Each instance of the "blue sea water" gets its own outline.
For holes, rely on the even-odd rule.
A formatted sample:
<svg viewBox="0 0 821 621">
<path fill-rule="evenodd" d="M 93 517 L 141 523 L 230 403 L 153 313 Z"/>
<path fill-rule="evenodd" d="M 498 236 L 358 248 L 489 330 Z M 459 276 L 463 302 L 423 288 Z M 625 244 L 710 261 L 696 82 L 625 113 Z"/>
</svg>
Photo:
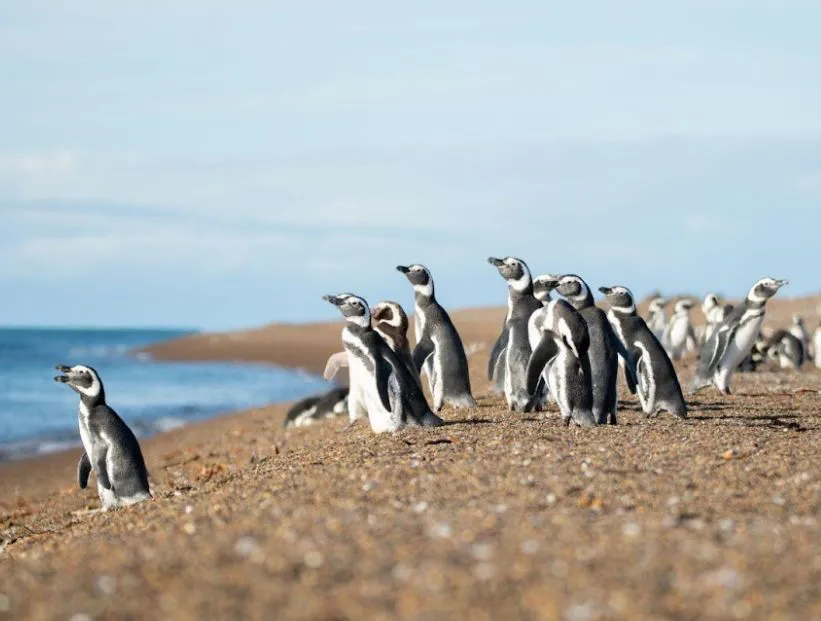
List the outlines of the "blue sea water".
<svg viewBox="0 0 821 621">
<path fill-rule="evenodd" d="M 152 361 L 149 357 L 130 354 L 135 348 L 191 333 L 180 330 L 132 329 L 0 329 L 0 461 L 14 459 L 58 450 L 81 444 L 77 425 L 78 395 L 66 386 L 53 381 L 56 364 L 84 364 L 96 368 L 104 383 L 108 402 L 137 434 L 142 437 L 234 410 L 300 398 L 327 388 L 328 384 L 320 378 L 298 371 L 266 365 L 211 363 L 172 363 Z"/>
</svg>

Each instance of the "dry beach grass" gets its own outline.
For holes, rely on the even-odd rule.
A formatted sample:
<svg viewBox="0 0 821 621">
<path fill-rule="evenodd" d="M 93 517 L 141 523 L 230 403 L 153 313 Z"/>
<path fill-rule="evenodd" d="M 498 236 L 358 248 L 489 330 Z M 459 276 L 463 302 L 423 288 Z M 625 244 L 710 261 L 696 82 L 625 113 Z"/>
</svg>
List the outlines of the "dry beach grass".
<svg viewBox="0 0 821 621">
<path fill-rule="evenodd" d="M 483 344 L 469 357 L 480 408 L 469 412 L 445 410 L 446 427 L 374 436 L 363 422 L 348 428 L 345 420 L 283 432 L 284 406 L 273 406 L 190 426 L 143 442 L 156 500 L 106 515 L 83 512 L 98 505 L 94 491 L 76 489 L 73 473 L 78 451 L 0 466 L 0 618 L 126 619 L 501 619 L 821 619 L 821 449 L 819 445 L 821 373 L 771 371 L 737 375 L 731 398 L 704 391 L 691 402 L 690 419 L 682 423 L 665 416 L 647 421 L 627 397 L 619 426 L 585 430 L 561 427 L 555 411 L 543 416 L 506 413 L 499 398 L 488 395 L 483 373 L 488 347 L 500 325 L 503 310 L 455 312 L 454 318 L 467 344 Z M 206 335 L 154 349 L 159 357 L 261 359 L 316 371 L 339 345 L 339 323 L 310 326 L 271 326 L 253 335 Z M 795 309 L 814 310 L 817 300 L 775 302 L 771 317 L 782 324 Z M 678 368 L 685 383 L 693 372 L 691 359 Z"/>
</svg>

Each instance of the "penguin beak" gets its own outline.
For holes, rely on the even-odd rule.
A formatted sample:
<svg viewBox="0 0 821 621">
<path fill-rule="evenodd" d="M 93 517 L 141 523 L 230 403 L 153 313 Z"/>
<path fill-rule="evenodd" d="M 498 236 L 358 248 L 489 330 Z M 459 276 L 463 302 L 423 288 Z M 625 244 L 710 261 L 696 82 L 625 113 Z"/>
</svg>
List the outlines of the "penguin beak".
<svg viewBox="0 0 821 621">
<path fill-rule="evenodd" d="M 504 264 L 504 262 L 500 259 L 493 257 L 489 257 L 488 259 L 488 263 L 498 268 Z"/>
<path fill-rule="evenodd" d="M 336 296 L 330 295 L 325 295 L 322 299 L 336 306 L 340 306 L 343 302 L 344 301 L 340 298 Z"/>
<path fill-rule="evenodd" d="M 612 287 L 599 287 L 599 291 L 606 296 L 612 293 Z"/>
<path fill-rule="evenodd" d="M 779 288 L 789 284 L 789 281 L 785 279 L 780 279 L 782 280 L 776 280 L 776 283 Z"/>
<path fill-rule="evenodd" d="M 54 381 L 62 383 L 69 383 L 72 379 L 67 375 L 54 376 Z M 56 365 L 55 369 L 65 374 L 68 374 L 72 368 L 65 365 Z"/>
<path fill-rule="evenodd" d="M 410 270 L 409 268 L 405 266 L 399 265 L 400 266 L 396 266 L 396 270 L 402 273 L 407 275 L 408 274 Z"/>
</svg>

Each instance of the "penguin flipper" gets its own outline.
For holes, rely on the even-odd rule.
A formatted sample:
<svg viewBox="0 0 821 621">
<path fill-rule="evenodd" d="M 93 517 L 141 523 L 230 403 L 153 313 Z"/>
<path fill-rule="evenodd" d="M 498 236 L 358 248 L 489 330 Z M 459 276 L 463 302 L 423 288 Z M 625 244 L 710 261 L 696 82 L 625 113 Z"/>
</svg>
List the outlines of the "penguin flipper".
<svg viewBox="0 0 821 621">
<path fill-rule="evenodd" d="M 375 356 L 375 369 L 374 369 L 377 391 L 381 402 L 386 411 L 392 412 L 389 382 L 393 373 L 393 367 L 386 359 L 380 356 Z"/>
<path fill-rule="evenodd" d="M 550 361 L 558 355 L 558 347 L 552 337 L 552 332 L 546 330 L 542 336 L 541 340 L 532 353 L 528 362 L 526 373 L 526 389 L 529 395 L 534 395 L 536 393 L 540 379 L 545 368 Z"/>
<path fill-rule="evenodd" d="M 618 354 L 623 360 L 623 370 L 626 384 L 630 393 L 635 395 L 637 384 L 637 378 L 636 363 L 633 356 L 619 337 L 614 332 L 612 340 L 617 350 Z"/>
<path fill-rule="evenodd" d="M 424 364 L 428 357 L 434 353 L 434 346 L 432 340 L 429 338 L 424 338 L 419 341 L 414 349 L 412 357 L 414 366 L 418 373 L 420 373 Z"/>
<path fill-rule="evenodd" d="M 90 461 L 86 452 L 84 451 L 78 462 L 77 471 L 78 482 L 81 489 L 85 489 L 87 486 L 89 476 L 92 469 Z"/>
<path fill-rule="evenodd" d="M 95 462 L 97 479 L 101 486 L 107 490 L 111 490 L 112 486 L 107 472 L 106 459 L 108 448 L 106 447 L 105 449 L 101 450 Z"/>
<path fill-rule="evenodd" d="M 488 373 L 488 380 L 493 380 L 494 378 L 498 359 L 501 357 L 507 346 L 509 336 L 509 332 L 505 326 L 494 344 L 489 357 L 487 373 Z"/>
<path fill-rule="evenodd" d="M 336 375 L 340 368 L 348 366 L 348 359 L 347 354 L 344 350 L 343 352 L 338 352 L 331 355 L 328 360 L 323 375 L 324 379 L 330 380 Z"/>
</svg>

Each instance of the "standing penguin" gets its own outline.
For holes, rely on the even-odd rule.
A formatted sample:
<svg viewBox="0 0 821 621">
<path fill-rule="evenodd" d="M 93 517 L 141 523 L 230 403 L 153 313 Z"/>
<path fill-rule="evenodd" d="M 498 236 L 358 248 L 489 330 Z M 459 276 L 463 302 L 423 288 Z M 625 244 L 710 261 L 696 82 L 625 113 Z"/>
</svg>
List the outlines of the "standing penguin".
<svg viewBox="0 0 821 621">
<path fill-rule="evenodd" d="M 551 293 L 554 289 L 558 281 L 559 276 L 547 274 L 539 276 L 533 279 L 532 282 L 534 297 L 542 304 L 542 308 L 546 308 L 549 304 L 552 298 Z M 531 349 L 534 349 L 541 340 L 541 326 L 537 325 L 545 319 L 547 315 L 541 312 L 541 308 L 537 308 L 531 315 L 528 321 L 528 332 Z"/>
<path fill-rule="evenodd" d="M 527 389 L 527 366 L 532 352 L 528 336 L 528 322 L 534 311 L 543 306 L 534 296 L 531 275 L 527 266 L 522 260 L 512 257 L 501 258 L 489 257 L 488 262 L 495 266 L 508 285 L 508 309 L 503 334 L 492 352 L 489 367 L 492 371 L 491 377 L 497 377 L 503 367 L 504 391 L 508 407 L 513 411 L 526 411 L 530 409 L 531 401 Z"/>
<path fill-rule="evenodd" d="M 604 311 L 595 306 L 593 296 L 588 286 L 583 279 L 576 275 L 569 274 L 561 277 L 556 286 L 556 291 L 567 299 L 570 303 L 581 315 L 587 324 L 590 341 L 590 347 L 588 351 L 593 381 L 593 412 L 598 424 L 616 424 L 618 357 L 619 351 L 622 347 L 609 322 Z M 631 391 L 636 388 L 630 378 L 633 373 L 626 373 Z"/>
<path fill-rule="evenodd" d="M 363 298 L 348 293 L 328 295 L 322 298 L 337 307 L 345 318 L 346 324 L 342 331 L 342 339 L 346 354 L 350 377 L 348 404 L 349 413 L 357 412 L 355 419 L 367 414 L 373 432 L 395 431 L 406 426 L 438 426 L 443 424 L 443 420 L 431 412 L 420 388 L 406 367 L 385 341 L 372 327 L 369 307 Z"/>
<path fill-rule="evenodd" d="M 535 310 L 528 320 L 528 339 L 532 352 L 542 340 L 543 330 L 548 328 L 544 325 L 548 315 L 545 311 L 552 299 L 551 294 L 558 280 L 558 275 L 547 274 L 536 277 L 532 280 L 534 296 L 543 306 Z M 533 405 L 537 412 L 544 409 L 550 399 L 548 371 L 546 367 L 543 376 L 543 380 L 539 385 L 539 393 L 534 396 Z"/>
<path fill-rule="evenodd" d="M 407 334 L 409 326 L 407 315 L 399 303 L 391 301 L 384 301 L 375 305 L 371 310 L 372 325 L 375 331 L 380 334 L 389 346 L 405 365 L 421 387 L 419 375 L 413 361 Z"/>
<path fill-rule="evenodd" d="M 79 416 L 79 428 L 84 451 L 78 463 L 77 475 L 80 488 L 85 489 L 92 469 L 96 475 L 98 494 L 104 511 L 141 502 L 152 498 L 149 487 L 148 475 L 138 441 L 131 430 L 112 408 L 107 405 L 103 383 L 98 374 L 93 368 L 82 365 L 69 366 L 59 365 L 55 368 L 63 374 L 53 378 L 58 382 L 65 383 L 80 395 Z"/>
<path fill-rule="evenodd" d="M 659 341 L 662 340 L 667 324 L 667 319 L 665 310 L 666 300 L 660 296 L 654 296 L 649 303 L 647 325 Z"/>
<path fill-rule="evenodd" d="M 634 365 L 637 379 L 639 400 L 643 411 L 648 417 L 657 415 L 660 410 L 666 410 L 679 419 L 686 418 L 687 408 L 673 364 L 658 339 L 642 318 L 637 315 L 633 294 L 627 288 L 615 286 L 598 289 L 606 296 L 610 304 L 608 317 L 616 333 L 621 340 L 631 359 L 630 364 Z"/>
<path fill-rule="evenodd" d="M 789 281 L 769 278 L 763 278 L 754 284 L 743 302 L 736 306 L 715 331 L 711 337 L 703 346 L 691 390 L 696 392 L 712 384 L 723 394 L 729 394 L 731 378 L 737 367 L 750 352 L 758 336 L 764 318 L 766 302 Z"/>
<path fill-rule="evenodd" d="M 527 369 L 527 390 L 532 395 L 537 395 L 539 383 L 546 377 L 550 392 L 559 405 L 563 421 L 568 425 L 572 419 L 579 426 L 588 427 L 596 425 L 596 420 L 593 414 L 593 394 L 591 372 L 588 351 L 590 343 L 587 324 L 578 312 L 566 301 L 560 299 L 549 302 L 545 308 L 536 312 L 544 315 L 544 321 L 539 322 L 540 341 L 532 352 Z"/>
<path fill-rule="evenodd" d="M 696 346 L 695 334 L 690 317 L 690 312 L 694 303 L 688 299 L 681 299 L 674 305 L 674 312 L 668 323 L 663 336 L 662 342 L 669 356 L 674 360 L 680 360 L 687 353 L 694 350 Z"/>
<path fill-rule="evenodd" d="M 730 305 L 725 306 L 721 304 L 717 294 L 713 293 L 708 293 L 704 298 L 701 307 L 702 312 L 704 315 L 706 323 L 704 330 L 702 341 L 702 345 L 707 342 L 715 331 L 732 309 Z"/>
<path fill-rule="evenodd" d="M 802 346 L 805 359 L 812 356 L 812 344 L 809 333 L 805 325 L 802 317 L 795 313 L 792 318 L 792 324 L 788 330 L 795 338 L 799 340 Z"/>
<path fill-rule="evenodd" d="M 410 266 L 397 266 L 397 270 L 405 275 L 413 286 L 415 301 L 414 319 L 415 323 L 416 345 L 413 352 L 413 363 L 419 374 L 424 369 L 433 399 L 435 412 L 440 412 L 445 403 L 458 408 L 472 408 L 477 406 L 472 396 L 467 359 L 462 341 L 448 314 L 435 298 L 434 283 L 429 270 L 423 265 L 415 264 Z"/>
</svg>

